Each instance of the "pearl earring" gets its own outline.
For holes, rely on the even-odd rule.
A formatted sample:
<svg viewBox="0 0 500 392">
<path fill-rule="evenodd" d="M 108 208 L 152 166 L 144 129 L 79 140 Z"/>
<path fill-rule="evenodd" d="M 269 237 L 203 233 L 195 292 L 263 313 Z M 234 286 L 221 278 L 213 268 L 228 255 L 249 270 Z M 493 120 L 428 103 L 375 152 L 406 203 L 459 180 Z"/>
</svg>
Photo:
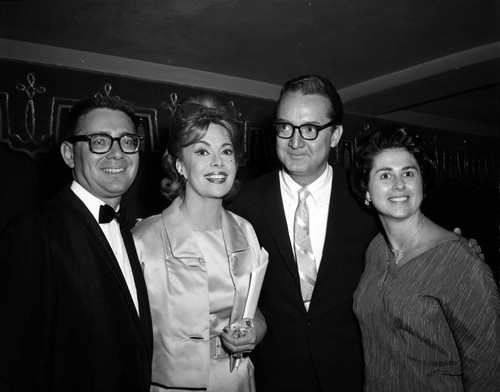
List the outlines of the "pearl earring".
<svg viewBox="0 0 500 392">
<path fill-rule="evenodd" d="M 365 197 L 365 201 L 364 202 L 366 206 L 369 206 L 371 201 L 371 199 L 369 193 L 367 192 Z"/>
</svg>

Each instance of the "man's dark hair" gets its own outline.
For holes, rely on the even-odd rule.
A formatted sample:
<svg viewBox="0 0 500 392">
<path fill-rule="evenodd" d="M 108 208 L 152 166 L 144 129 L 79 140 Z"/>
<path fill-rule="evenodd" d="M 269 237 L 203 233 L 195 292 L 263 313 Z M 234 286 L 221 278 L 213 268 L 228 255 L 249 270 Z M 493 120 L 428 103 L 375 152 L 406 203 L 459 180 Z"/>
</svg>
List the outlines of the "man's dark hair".
<svg viewBox="0 0 500 392">
<path fill-rule="evenodd" d="M 108 109 L 120 111 L 126 114 L 132 121 L 136 128 L 136 118 L 134 112 L 135 108 L 133 104 L 125 100 L 120 99 L 107 96 L 103 97 L 99 96 L 77 102 L 72 108 L 69 114 L 67 122 L 65 138 L 66 139 L 76 134 L 78 129 L 79 123 L 81 118 L 93 110 L 98 109 Z"/>
<path fill-rule="evenodd" d="M 288 81 L 284 85 L 281 90 L 279 99 L 276 105 L 276 110 L 279 106 L 282 99 L 286 94 L 291 93 L 299 92 L 304 95 L 318 95 L 323 96 L 329 100 L 331 104 L 331 110 L 328 114 L 335 125 L 341 125 L 343 121 L 343 105 L 340 97 L 336 89 L 330 80 L 324 77 L 316 75 L 303 75 Z"/>
</svg>

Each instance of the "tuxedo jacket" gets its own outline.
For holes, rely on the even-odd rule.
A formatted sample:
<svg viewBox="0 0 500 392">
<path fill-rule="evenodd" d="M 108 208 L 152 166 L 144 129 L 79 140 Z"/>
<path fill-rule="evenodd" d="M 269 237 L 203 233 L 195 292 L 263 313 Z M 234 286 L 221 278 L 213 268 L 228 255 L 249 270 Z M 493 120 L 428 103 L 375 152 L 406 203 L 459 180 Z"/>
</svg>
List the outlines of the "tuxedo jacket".
<svg viewBox="0 0 500 392">
<path fill-rule="evenodd" d="M 150 386 L 152 350 L 152 327 L 146 288 L 131 234 L 126 228 L 121 231 L 133 272 L 139 305 L 139 316 L 116 258 L 99 225 L 84 204 L 67 186 L 56 198 L 44 204 L 38 211 L 20 214 L 7 226 L 0 239 L 0 310 L 3 320 L 0 324 L 0 391 L 41 391 L 45 392 L 72 391 L 148 391 Z"/>
<path fill-rule="evenodd" d="M 375 219 L 361 209 L 350 193 L 346 173 L 334 166 L 331 197 L 323 253 L 309 310 L 305 309 L 301 295 L 298 271 L 289 237 L 280 188 L 278 171 L 273 171 L 245 185 L 229 208 L 249 221 L 254 227 L 261 245 L 269 254 L 269 262 L 258 306 L 265 316 L 268 329 L 266 336 L 251 356 L 255 366 L 256 385 L 258 391 L 363 391 L 363 368 L 360 330 L 352 309 L 353 295 L 364 268 L 365 251 L 376 231 Z"/>
</svg>

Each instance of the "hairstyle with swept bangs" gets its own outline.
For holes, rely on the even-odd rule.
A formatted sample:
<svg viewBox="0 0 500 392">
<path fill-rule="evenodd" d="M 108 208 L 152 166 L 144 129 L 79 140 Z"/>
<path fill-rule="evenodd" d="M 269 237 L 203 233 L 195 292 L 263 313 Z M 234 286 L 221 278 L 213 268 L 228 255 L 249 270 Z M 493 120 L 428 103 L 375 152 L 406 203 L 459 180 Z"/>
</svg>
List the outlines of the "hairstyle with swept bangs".
<svg viewBox="0 0 500 392">
<path fill-rule="evenodd" d="M 234 106 L 226 105 L 217 97 L 210 95 L 203 95 L 195 97 L 191 97 L 183 101 L 175 107 L 171 121 L 166 150 L 162 160 L 165 176 L 161 182 L 161 194 L 171 201 L 179 196 L 183 197 L 185 193 L 185 181 L 177 172 L 175 165 L 177 159 L 181 159 L 182 149 L 200 141 L 206 134 L 210 124 L 216 124 L 226 129 L 230 140 L 234 147 L 236 164 L 238 166 L 242 151 L 242 143 L 239 123 Z M 224 198 L 225 202 L 234 196 L 239 188 L 239 183 L 236 179 L 230 191 Z"/>
</svg>

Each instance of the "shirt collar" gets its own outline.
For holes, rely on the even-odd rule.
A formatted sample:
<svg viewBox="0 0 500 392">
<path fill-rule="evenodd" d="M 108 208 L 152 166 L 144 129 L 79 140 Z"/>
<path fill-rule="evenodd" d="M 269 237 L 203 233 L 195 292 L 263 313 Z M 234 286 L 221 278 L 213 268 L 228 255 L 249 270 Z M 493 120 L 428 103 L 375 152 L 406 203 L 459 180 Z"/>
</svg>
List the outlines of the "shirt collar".
<svg viewBox="0 0 500 392">
<path fill-rule="evenodd" d="M 89 192 L 82 186 L 77 182 L 73 181 L 71 185 L 71 189 L 75 194 L 85 205 L 89 210 L 98 222 L 99 216 L 99 210 L 101 205 L 107 204 Z"/>
<path fill-rule="evenodd" d="M 307 187 L 312 197 L 313 202 L 318 205 L 329 201 L 330 194 L 329 189 L 332 182 L 333 170 L 331 166 L 328 164 L 324 171 L 320 176 L 320 177 L 310 184 Z M 303 187 L 295 182 L 290 175 L 281 169 L 279 173 L 283 184 L 283 190 L 288 197 L 298 202 L 298 191 Z"/>
</svg>

